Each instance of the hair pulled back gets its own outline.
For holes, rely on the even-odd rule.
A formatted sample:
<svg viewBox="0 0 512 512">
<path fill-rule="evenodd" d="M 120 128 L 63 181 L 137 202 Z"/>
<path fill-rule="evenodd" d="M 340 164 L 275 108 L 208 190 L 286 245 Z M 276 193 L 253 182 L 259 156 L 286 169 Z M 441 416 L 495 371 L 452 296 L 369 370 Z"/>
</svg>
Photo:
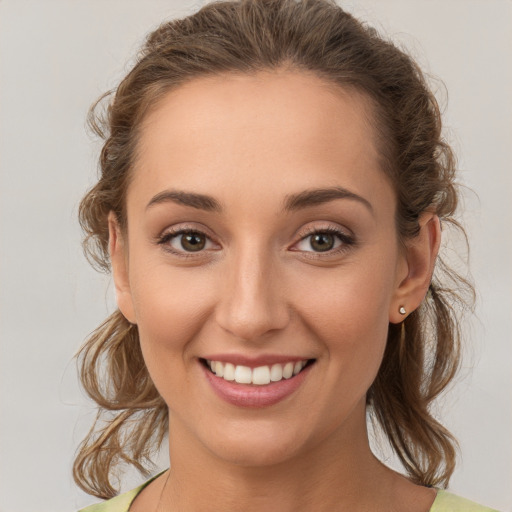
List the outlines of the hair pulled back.
<svg viewBox="0 0 512 512">
<path fill-rule="evenodd" d="M 396 225 L 401 241 L 417 235 L 419 215 L 428 209 L 436 212 L 444 225 L 457 224 L 453 217 L 457 206 L 454 155 L 442 138 L 439 107 L 422 74 L 410 57 L 329 0 L 237 0 L 211 3 L 190 17 L 165 23 L 149 35 L 134 66 L 115 91 L 104 95 L 91 110 L 90 124 L 104 140 L 100 158 L 101 175 L 98 182 L 82 200 L 78 215 L 85 234 L 84 248 L 92 264 L 104 271 L 110 271 L 107 216 L 112 210 L 123 227 L 126 221 L 125 196 L 136 151 L 139 126 L 146 113 L 167 91 L 197 77 L 234 72 L 245 73 L 284 68 L 314 73 L 329 82 L 364 93 L 372 101 L 383 171 L 391 178 L 397 197 Z M 459 363 L 459 335 L 457 313 L 465 303 L 455 291 L 470 290 L 469 284 L 439 260 L 429 291 L 422 305 L 399 326 L 390 324 L 386 352 L 377 377 L 367 395 L 369 410 L 380 425 L 412 480 L 423 485 L 446 486 L 455 466 L 455 440 L 430 412 L 431 403 L 453 379 Z M 168 410 L 149 377 L 141 352 L 137 329 L 117 310 L 92 334 L 80 351 L 80 375 L 83 387 L 99 407 L 96 422 L 80 447 L 74 465 L 74 479 L 84 491 L 104 499 L 117 494 L 110 481 L 119 463 L 133 464 L 145 474 L 153 451 L 159 447 L 167 431 Z"/>
</svg>

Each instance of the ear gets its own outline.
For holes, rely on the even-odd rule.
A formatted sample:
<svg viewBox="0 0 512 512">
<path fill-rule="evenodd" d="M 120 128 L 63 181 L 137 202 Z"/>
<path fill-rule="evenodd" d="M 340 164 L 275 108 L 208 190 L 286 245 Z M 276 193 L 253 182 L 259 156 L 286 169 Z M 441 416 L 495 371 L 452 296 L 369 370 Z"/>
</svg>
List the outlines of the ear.
<svg viewBox="0 0 512 512">
<path fill-rule="evenodd" d="M 128 253 L 123 234 L 117 218 L 112 210 L 108 216 L 109 240 L 109 249 L 112 268 L 112 273 L 115 286 L 118 307 L 127 320 L 132 324 L 136 323 L 128 273 Z"/>
<path fill-rule="evenodd" d="M 406 315 L 418 308 L 428 291 L 441 241 L 441 230 L 439 218 L 435 213 L 426 212 L 421 215 L 419 222 L 420 230 L 417 236 L 407 241 L 404 251 L 405 267 L 399 273 L 397 285 L 394 295 L 390 304 L 389 319 L 390 323 L 400 323 L 405 319 Z M 405 314 L 400 313 L 401 306 L 406 310 Z"/>
</svg>

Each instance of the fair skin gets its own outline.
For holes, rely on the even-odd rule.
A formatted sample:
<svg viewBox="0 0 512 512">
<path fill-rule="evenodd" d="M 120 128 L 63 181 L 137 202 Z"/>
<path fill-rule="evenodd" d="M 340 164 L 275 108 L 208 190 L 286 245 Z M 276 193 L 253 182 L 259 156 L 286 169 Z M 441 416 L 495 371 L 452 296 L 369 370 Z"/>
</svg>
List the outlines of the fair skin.
<svg viewBox="0 0 512 512">
<path fill-rule="evenodd" d="M 128 320 L 138 326 L 143 354 L 152 379 L 169 408 L 170 472 L 149 485 L 132 504 L 132 512 L 160 510 L 185 511 L 388 511 L 427 512 L 436 496 L 433 490 L 417 486 L 378 462 L 369 448 L 365 417 L 367 392 L 378 371 L 385 346 L 389 323 L 401 323 L 400 305 L 409 312 L 418 307 L 426 294 L 439 244 L 439 221 L 432 212 L 420 218 L 420 235 L 402 247 L 395 229 L 395 198 L 392 185 L 379 167 L 379 156 L 374 143 L 370 103 L 361 95 L 329 85 L 311 74 L 282 70 L 251 75 L 231 75 L 196 79 L 168 93 L 145 118 L 140 135 L 138 156 L 127 195 L 127 231 L 121 229 L 112 213 L 109 218 L 111 253 L 118 305 Z M 310 361 L 304 370 L 288 382 L 300 382 L 276 402 L 259 404 L 258 389 L 282 385 L 231 384 L 250 401 L 237 403 L 220 395 L 210 381 L 217 378 L 221 389 L 226 381 L 206 368 L 206 359 L 240 360 L 252 368 L 277 360 Z"/>
</svg>

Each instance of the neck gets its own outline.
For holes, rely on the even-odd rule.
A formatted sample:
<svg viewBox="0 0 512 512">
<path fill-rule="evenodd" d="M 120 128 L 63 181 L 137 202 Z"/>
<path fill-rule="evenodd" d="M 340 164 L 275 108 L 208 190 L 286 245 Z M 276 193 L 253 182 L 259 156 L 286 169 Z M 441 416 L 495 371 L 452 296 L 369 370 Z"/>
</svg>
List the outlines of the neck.
<svg viewBox="0 0 512 512">
<path fill-rule="evenodd" d="M 392 502 L 396 479 L 406 480 L 384 466 L 375 458 L 370 449 L 362 410 L 361 419 L 364 426 L 349 425 L 327 436 L 323 441 L 284 460 L 271 464 L 252 466 L 232 462 L 210 452 L 177 421 L 170 421 L 170 436 L 171 468 L 166 486 L 162 496 L 160 510 L 171 510 L 175 512 L 194 510 L 209 511 L 276 511 L 283 512 L 349 510 L 380 510 L 379 504 Z"/>
</svg>

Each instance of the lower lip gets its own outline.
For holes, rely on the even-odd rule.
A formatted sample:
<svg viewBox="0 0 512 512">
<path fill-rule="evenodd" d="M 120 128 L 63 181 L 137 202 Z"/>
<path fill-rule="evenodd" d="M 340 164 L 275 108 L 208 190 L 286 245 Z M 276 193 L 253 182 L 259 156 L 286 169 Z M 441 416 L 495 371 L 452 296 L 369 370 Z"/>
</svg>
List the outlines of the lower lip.
<svg viewBox="0 0 512 512">
<path fill-rule="evenodd" d="M 217 395 L 225 401 L 235 406 L 253 408 L 261 408 L 273 405 L 283 400 L 294 393 L 300 386 L 307 376 L 312 365 L 308 365 L 298 374 L 289 379 L 283 379 L 277 382 L 272 382 L 267 385 L 258 385 L 240 384 L 233 381 L 227 381 L 220 377 L 218 377 L 203 365 L 201 364 L 205 375 L 208 381 Z"/>
</svg>

